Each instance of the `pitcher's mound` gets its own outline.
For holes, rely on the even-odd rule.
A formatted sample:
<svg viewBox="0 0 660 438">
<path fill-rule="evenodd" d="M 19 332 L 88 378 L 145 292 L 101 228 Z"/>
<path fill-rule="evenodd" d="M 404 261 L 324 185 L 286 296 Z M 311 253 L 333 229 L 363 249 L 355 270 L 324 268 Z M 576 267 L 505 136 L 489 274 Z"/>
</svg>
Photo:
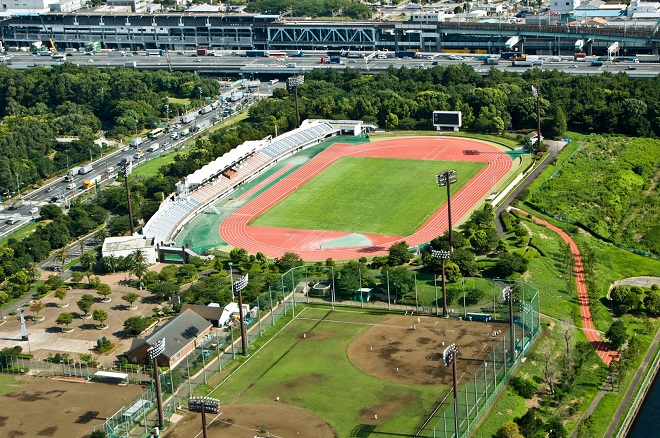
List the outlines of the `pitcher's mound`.
<svg viewBox="0 0 660 438">
<path fill-rule="evenodd" d="M 275 404 L 242 404 L 220 405 L 220 415 L 212 414 L 207 414 L 208 436 L 212 438 L 218 438 L 230 436 L 234 438 L 277 437 L 297 437 L 336 438 L 337 436 L 333 428 L 323 420 L 304 409 L 279 402 Z M 201 437 L 201 422 L 200 413 L 190 412 L 177 424 L 166 431 L 163 438 L 192 438 L 198 435 Z"/>
</svg>

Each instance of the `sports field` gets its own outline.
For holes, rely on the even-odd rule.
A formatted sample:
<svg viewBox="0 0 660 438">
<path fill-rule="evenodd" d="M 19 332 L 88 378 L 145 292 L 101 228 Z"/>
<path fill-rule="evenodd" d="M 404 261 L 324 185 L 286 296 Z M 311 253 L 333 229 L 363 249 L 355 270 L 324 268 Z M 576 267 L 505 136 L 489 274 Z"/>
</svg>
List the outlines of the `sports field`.
<svg viewBox="0 0 660 438">
<path fill-rule="evenodd" d="M 455 169 L 458 176 L 458 183 L 452 185 L 452 194 L 456 192 L 485 166 L 485 162 L 420 160 L 359 157 L 342 157 L 249 224 L 256 226 L 305 229 L 405 236 L 412 234 L 447 201 L 446 191 L 439 189 L 435 182 L 435 175 L 446 170 Z"/>
<path fill-rule="evenodd" d="M 210 395 L 221 400 L 221 413 L 215 420 L 227 436 L 243 436 L 246 430 L 261 437 L 259 428 L 279 436 L 295 436 L 305 418 L 297 413 L 303 408 L 324 425 L 329 425 L 339 437 L 379 435 L 413 436 L 423 422 L 450 390 L 452 372 L 442 364 L 442 342 L 461 344 L 461 360 L 459 364 L 460 385 L 470 380 L 495 341 L 491 334 L 495 329 L 507 330 L 501 323 L 478 323 L 429 317 L 377 314 L 306 307 L 295 319 L 213 391 Z M 241 406 L 259 406 L 261 411 L 268 412 L 270 406 L 279 413 L 278 417 L 241 415 Z M 177 427 L 172 430 L 172 437 L 190 436 Z"/>
</svg>

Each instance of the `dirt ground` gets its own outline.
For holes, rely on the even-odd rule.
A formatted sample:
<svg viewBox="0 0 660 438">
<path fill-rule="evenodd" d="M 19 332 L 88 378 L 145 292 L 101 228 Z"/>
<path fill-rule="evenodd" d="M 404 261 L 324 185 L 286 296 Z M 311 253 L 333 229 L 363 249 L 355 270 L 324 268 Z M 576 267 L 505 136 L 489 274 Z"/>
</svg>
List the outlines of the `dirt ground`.
<svg viewBox="0 0 660 438">
<path fill-rule="evenodd" d="M 384 323 L 372 326 L 352 342 L 348 348 L 348 357 L 355 366 L 367 373 L 384 380 L 402 383 L 452 385 L 452 369 L 445 366 L 442 359 L 443 350 L 454 342 L 459 349 L 458 371 L 459 385 L 473 375 L 491 350 L 493 345 L 508 333 L 508 324 L 499 322 L 491 323 L 438 318 L 439 317 L 393 315 Z M 493 336 L 494 331 L 501 331 L 501 335 Z"/>
<path fill-rule="evenodd" d="M 0 415 L 0 436 L 11 438 L 49 437 L 56 438 L 76 438 L 89 436 L 94 425 L 101 424 L 119 409 L 133 401 L 144 388 L 137 385 L 120 386 L 100 383 L 76 383 L 59 381 L 48 378 L 19 377 L 20 385 L 13 391 L 2 396 L 0 402 L 3 406 Z"/>
<path fill-rule="evenodd" d="M 207 414 L 208 438 L 230 437 L 234 438 L 297 437 L 333 438 L 337 436 L 333 429 L 321 419 L 303 409 L 283 404 L 235 404 L 220 406 L 220 414 Z M 163 438 L 193 438 L 202 436 L 201 421 L 200 413 L 191 412 L 186 415 L 178 423 L 163 434 Z"/>
</svg>

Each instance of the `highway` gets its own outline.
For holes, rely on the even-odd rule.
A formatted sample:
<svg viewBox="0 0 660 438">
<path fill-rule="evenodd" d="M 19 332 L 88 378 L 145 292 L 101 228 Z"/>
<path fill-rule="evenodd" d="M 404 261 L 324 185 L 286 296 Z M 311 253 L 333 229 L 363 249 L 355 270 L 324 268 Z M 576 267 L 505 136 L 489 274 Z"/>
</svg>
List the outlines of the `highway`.
<svg viewBox="0 0 660 438">
<path fill-rule="evenodd" d="M 188 124 L 181 123 L 179 116 L 172 119 L 173 132 L 181 133 L 185 132 L 185 136 L 179 136 L 176 140 L 172 138 L 171 133 L 165 133 L 155 139 L 147 139 L 145 134 L 144 141 L 139 147 L 144 155 L 140 159 L 135 159 L 138 148 L 133 148 L 127 145 L 118 145 L 118 149 L 97 159 L 92 162 L 93 170 L 85 175 L 74 175 L 73 181 L 67 181 L 64 176 L 51 179 L 40 188 L 22 194 L 23 205 L 15 209 L 9 207 L 19 198 L 13 198 L 0 205 L 0 237 L 10 234 L 34 219 L 38 218 L 40 208 L 49 203 L 54 203 L 66 210 L 72 199 L 95 190 L 95 185 L 85 190 L 83 184 L 85 180 L 93 180 L 98 177 L 102 186 L 114 181 L 120 168 L 121 161 L 128 156 L 133 157 L 135 167 L 167 153 L 182 149 L 189 140 L 203 134 L 216 124 L 235 116 L 239 111 L 253 103 L 257 98 L 272 94 L 272 89 L 283 84 L 272 85 L 263 82 L 259 89 L 249 95 L 246 89 L 244 98 L 238 101 L 223 105 L 205 115 L 198 115 L 194 121 Z M 148 149 L 155 143 L 159 143 L 159 148 L 153 152 Z M 197 132 L 189 132 L 191 128 L 197 126 L 201 129 Z M 83 163 L 75 166 L 80 168 Z"/>
<path fill-rule="evenodd" d="M 512 71 L 521 72 L 529 68 L 556 69 L 571 74 L 599 74 L 606 71 L 614 74 L 624 72 L 634 77 L 656 77 L 660 72 L 660 63 L 651 63 L 633 64 L 606 62 L 600 67 L 593 67 L 590 62 L 574 62 L 571 56 L 562 56 L 560 61 L 549 61 L 547 58 L 541 66 L 524 67 L 514 67 L 510 61 L 501 61 L 497 66 L 486 65 L 475 55 L 466 55 L 453 60 L 451 54 L 430 54 L 424 53 L 421 59 L 390 58 L 380 59 L 342 58 L 342 64 L 320 64 L 321 57 L 325 55 L 325 51 L 305 52 L 305 57 L 269 58 L 255 58 L 239 56 L 229 51 L 215 51 L 222 56 L 198 56 L 191 52 L 171 52 L 167 55 L 159 56 L 148 56 L 142 52 L 127 52 L 127 56 L 112 56 L 101 52 L 90 56 L 80 52 L 67 52 L 67 61 L 75 64 L 95 66 L 101 68 L 121 67 L 134 62 L 138 69 L 152 70 L 169 69 L 180 71 L 191 71 L 209 75 L 256 76 L 261 75 L 280 76 L 306 72 L 316 68 L 324 68 L 343 69 L 347 67 L 359 69 L 367 74 L 383 71 L 390 67 L 429 68 L 437 65 L 444 66 L 463 63 L 473 67 L 479 74 L 486 74 L 492 66 L 502 71 Z M 49 56 L 39 56 L 21 52 L 12 54 L 12 68 L 25 69 L 37 66 L 50 66 L 58 64 Z"/>
</svg>

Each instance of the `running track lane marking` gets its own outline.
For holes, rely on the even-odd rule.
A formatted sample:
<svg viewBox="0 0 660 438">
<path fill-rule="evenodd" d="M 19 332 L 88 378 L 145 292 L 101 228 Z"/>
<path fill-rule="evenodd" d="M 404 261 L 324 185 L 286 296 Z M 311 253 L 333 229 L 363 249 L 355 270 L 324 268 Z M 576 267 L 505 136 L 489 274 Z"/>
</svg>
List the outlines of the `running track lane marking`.
<svg viewBox="0 0 660 438">
<path fill-rule="evenodd" d="M 594 347 L 598 355 L 608 367 L 614 359 L 618 357 L 619 352 L 616 350 L 612 350 L 604 343 L 594 326 L 590 311 L 589 300 L 584 274 L 584 269 L 582 261 L 581 254 L 577 245 L 574 241 L 566 232 L 542 219 L 529 215 L 533 220 L 555 232 L 569 245 L 575 261 L 574 271 L 578 294 L 578 300 L 580 308 L 583 330 L 589 341 Z M 520 212 L 530 215 L 526 211 L 519 209 Z"/>
</svg>

